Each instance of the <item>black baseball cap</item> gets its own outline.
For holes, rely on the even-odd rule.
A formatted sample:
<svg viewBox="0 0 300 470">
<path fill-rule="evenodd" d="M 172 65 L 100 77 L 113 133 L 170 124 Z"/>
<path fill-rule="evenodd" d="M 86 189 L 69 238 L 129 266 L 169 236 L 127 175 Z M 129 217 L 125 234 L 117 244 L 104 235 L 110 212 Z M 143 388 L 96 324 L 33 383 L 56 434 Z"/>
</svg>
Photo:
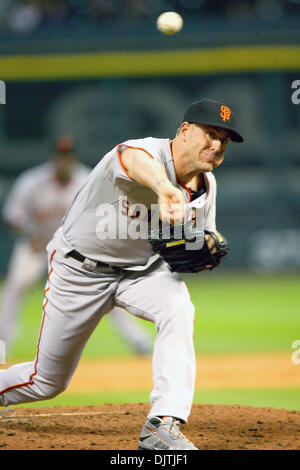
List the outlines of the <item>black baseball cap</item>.
<svg viewBox="0 0 300 470">
<path fill-rule="evenodd" d="M 226 129 L 230 132 L 232 141 L 238 143 L 245 141 L 239 132 L 237 131 L 236 118 L 233 112 L 229 106 L 217 101 L 209 99 L 202 99 L 192 103 L 186 110 L 184 115 L 183 122 L 205 124 Z"/>
</svg>

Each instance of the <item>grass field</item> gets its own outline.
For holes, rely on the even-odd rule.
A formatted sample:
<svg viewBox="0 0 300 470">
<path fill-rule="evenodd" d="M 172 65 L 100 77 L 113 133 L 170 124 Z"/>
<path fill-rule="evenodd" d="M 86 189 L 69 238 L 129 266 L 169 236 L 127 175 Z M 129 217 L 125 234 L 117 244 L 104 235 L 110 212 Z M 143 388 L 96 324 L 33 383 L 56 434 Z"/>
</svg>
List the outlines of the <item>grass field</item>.
<svg viewBox="0 0 300 470">
<path fill-rule="evenodd" d="M 211 404 L 236 405 L 237 404 L 245 406 L 262 407 L 268 407 L 280 409 L 296 410 L 300 411 L 300 406 L 299 389 L 282 388 L 278 389 L 262 389 L 253 390 L 242 389 L 222 390 L 208 390 L 195 392 L 194 403 Z M 15 406 L 23 408 L 37 408 L 55 406 L 77 406 L 106 404 L 139 403 L 149 403 L 149 391 L 140 392 L 142 391 L 133 392 L 129 391 L 126 393 L 109 392 L 103 393 L 73 393 L 66 391 L 52 399 L 41 402 L 28 403 Z"/>
<path fill-rule="evenodd" d="M 196 314 L 194 340 L 197 355 L 230 354 L 253 353 L 287 352 L 292 355 L 292 342 L 300 337 L 300 314 L 299 275 L 273 276 L 260 276 L 252 274 L 237 274 L 224 272 L 217 273 L 205 273 L 200 276 L 185 277 L 193 301 L 196 307 Z M 298 389 L 280 384 L 280 386 L 272 388 L 211 390 L 196 390 L 195 403 L 205 403 L 240 404 L 254 406 L 267 406 L 300 410 L 300 398 Z M 41 314 L 43 283 L 33 289 L 25 298 L 23 315 L 20 327 L 20 333 L 12 350 L 10 358 L 12 362 L 32 360 L 35 354 Z M 92 335 L 83 353 L 82 360 L 99 357 L 130 357 L 133 353 L 129 346 L 116 334 L 106 316 Z M 144 402 L 149 400 L 149 390 L 144 391 L 113 392 L 82 394 L 71 393 L 67 391 L 49 402 L 38 403 L 34 406 L 96 404 L 107 403 Z M 154 335 L 154 327 L 150 323 L 137 320 L 143 324 Z"/>
<path fill-rule="evenodd" d="M 206 354 L 215 353 L 249 352 L 291 350 L 291 344 L 300 334 L 300 276 L 257 276 L 248 274 L 238 275 L 231 274 L 217 275 L 206 273 L 197 278 L 193 276 L 185 278 L 193 301 L 196 307 L 195 334 L 194 334 L 196 353 Z M 26 296 L 19 335 L 12 351 L 12 359 L 31 359 L 36 350 L 36 342 L 39 330 L 42 310 L 43 292 L 43 283 L 31 290 Z M 105 316 L 89 341 L 83 353 L 83 357 L 111 356 L 128 355 L 132 354 L 130 347 L 115 333 Z M 154 338 L 154 328 L 152 324 L 141 320 L 136 320 L 152 332 Z"/>
</svg>

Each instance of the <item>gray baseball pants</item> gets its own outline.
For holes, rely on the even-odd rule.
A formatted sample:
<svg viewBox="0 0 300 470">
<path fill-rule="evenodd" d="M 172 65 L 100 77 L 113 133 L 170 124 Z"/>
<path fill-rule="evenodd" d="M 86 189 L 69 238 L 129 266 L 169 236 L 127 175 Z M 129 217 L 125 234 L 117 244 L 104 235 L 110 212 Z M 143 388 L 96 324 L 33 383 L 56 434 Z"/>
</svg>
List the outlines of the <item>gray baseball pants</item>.
<svg viewBox="0 0 300 470">
<path fill-rule="evenodd" d="M 190 413 L 194 394 L 195 372 L 195 357 L 193 340 L 194 308 L 185 284 L 178 274 L 170 272 L 164 262 L 159 261 L 145 271 L 123 271 L 118 274 L 109 268 L 97 268 L 93 273 L 84 269 L 79 261 L 64 255 L 60 245 L 64 242 L 55 237 L 48 246 L 49 273 L 45 291 L 45 297 L 36 357 L 34 361 L 13 365 L 0 373 L 0 404 L 4 406 L 48 399 L 57 395 L 66 389 L 77 366 L 82 352 L 87 341 L 102 317 L 116 305 L 123 307 L 132 314 L 155 323 L 157 332 L 153 354 L 153 389 L 151 393 L 151 408 L 148 416 L 174 416 L 186 422 Z"/>
</svg>

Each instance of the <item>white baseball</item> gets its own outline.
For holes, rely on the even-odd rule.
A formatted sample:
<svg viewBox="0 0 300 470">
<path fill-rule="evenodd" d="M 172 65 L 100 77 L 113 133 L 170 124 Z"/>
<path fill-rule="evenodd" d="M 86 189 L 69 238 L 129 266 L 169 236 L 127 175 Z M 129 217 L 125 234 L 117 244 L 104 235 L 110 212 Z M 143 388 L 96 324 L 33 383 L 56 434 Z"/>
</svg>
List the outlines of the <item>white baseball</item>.
<svg viewBox="0 0 300 470">
<path fill-rule="evenodd" d="M 183 24 L 183 20 L 181 16 L 181 15 L 176 12 L 170 11 L 161 14 L 158 18 L 156 23 L 158 30 L 164 34 L 170 35 L 174 34 L 178 32 L 182 29 Z"/>
</svg>

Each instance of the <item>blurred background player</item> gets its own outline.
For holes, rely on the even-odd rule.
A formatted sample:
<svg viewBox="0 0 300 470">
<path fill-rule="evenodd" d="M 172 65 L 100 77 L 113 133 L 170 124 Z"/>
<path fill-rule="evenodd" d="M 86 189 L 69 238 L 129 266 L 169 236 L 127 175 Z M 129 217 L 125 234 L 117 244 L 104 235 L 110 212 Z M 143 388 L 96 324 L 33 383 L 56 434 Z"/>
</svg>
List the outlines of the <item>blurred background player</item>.
<svg viewBox="0 0 300 470">
<path fill-rule="evenodd" d="M 13 342 L 17 336 L 22 301 L 25 293 L 38 281 L 46 276 L 47 268 L 46 245 L 60 225 L 65 212 L 79 189 L 89 175 L 90 168 L 78 162 L 72 136 L 62 135 L 56 140 L 48 161 L 26 171 L 18 177 L 9 195 L 3 208 L 3 220 L 13 228 L 16 239 L 9 264 L 7 276 L 4 284 L 2 296 L 2 310 L 0 314 L 0 340 L 5 342 L 8 355 Z M 133 348 L 138 354 L 147 354 L 151 352 L 152 348 L 150 337 L 136 322 L 133 318 L 128 318 L 128 313 L 120 308 L 115 308 L 108 317 L 119 333 Z"/>
</svg>

